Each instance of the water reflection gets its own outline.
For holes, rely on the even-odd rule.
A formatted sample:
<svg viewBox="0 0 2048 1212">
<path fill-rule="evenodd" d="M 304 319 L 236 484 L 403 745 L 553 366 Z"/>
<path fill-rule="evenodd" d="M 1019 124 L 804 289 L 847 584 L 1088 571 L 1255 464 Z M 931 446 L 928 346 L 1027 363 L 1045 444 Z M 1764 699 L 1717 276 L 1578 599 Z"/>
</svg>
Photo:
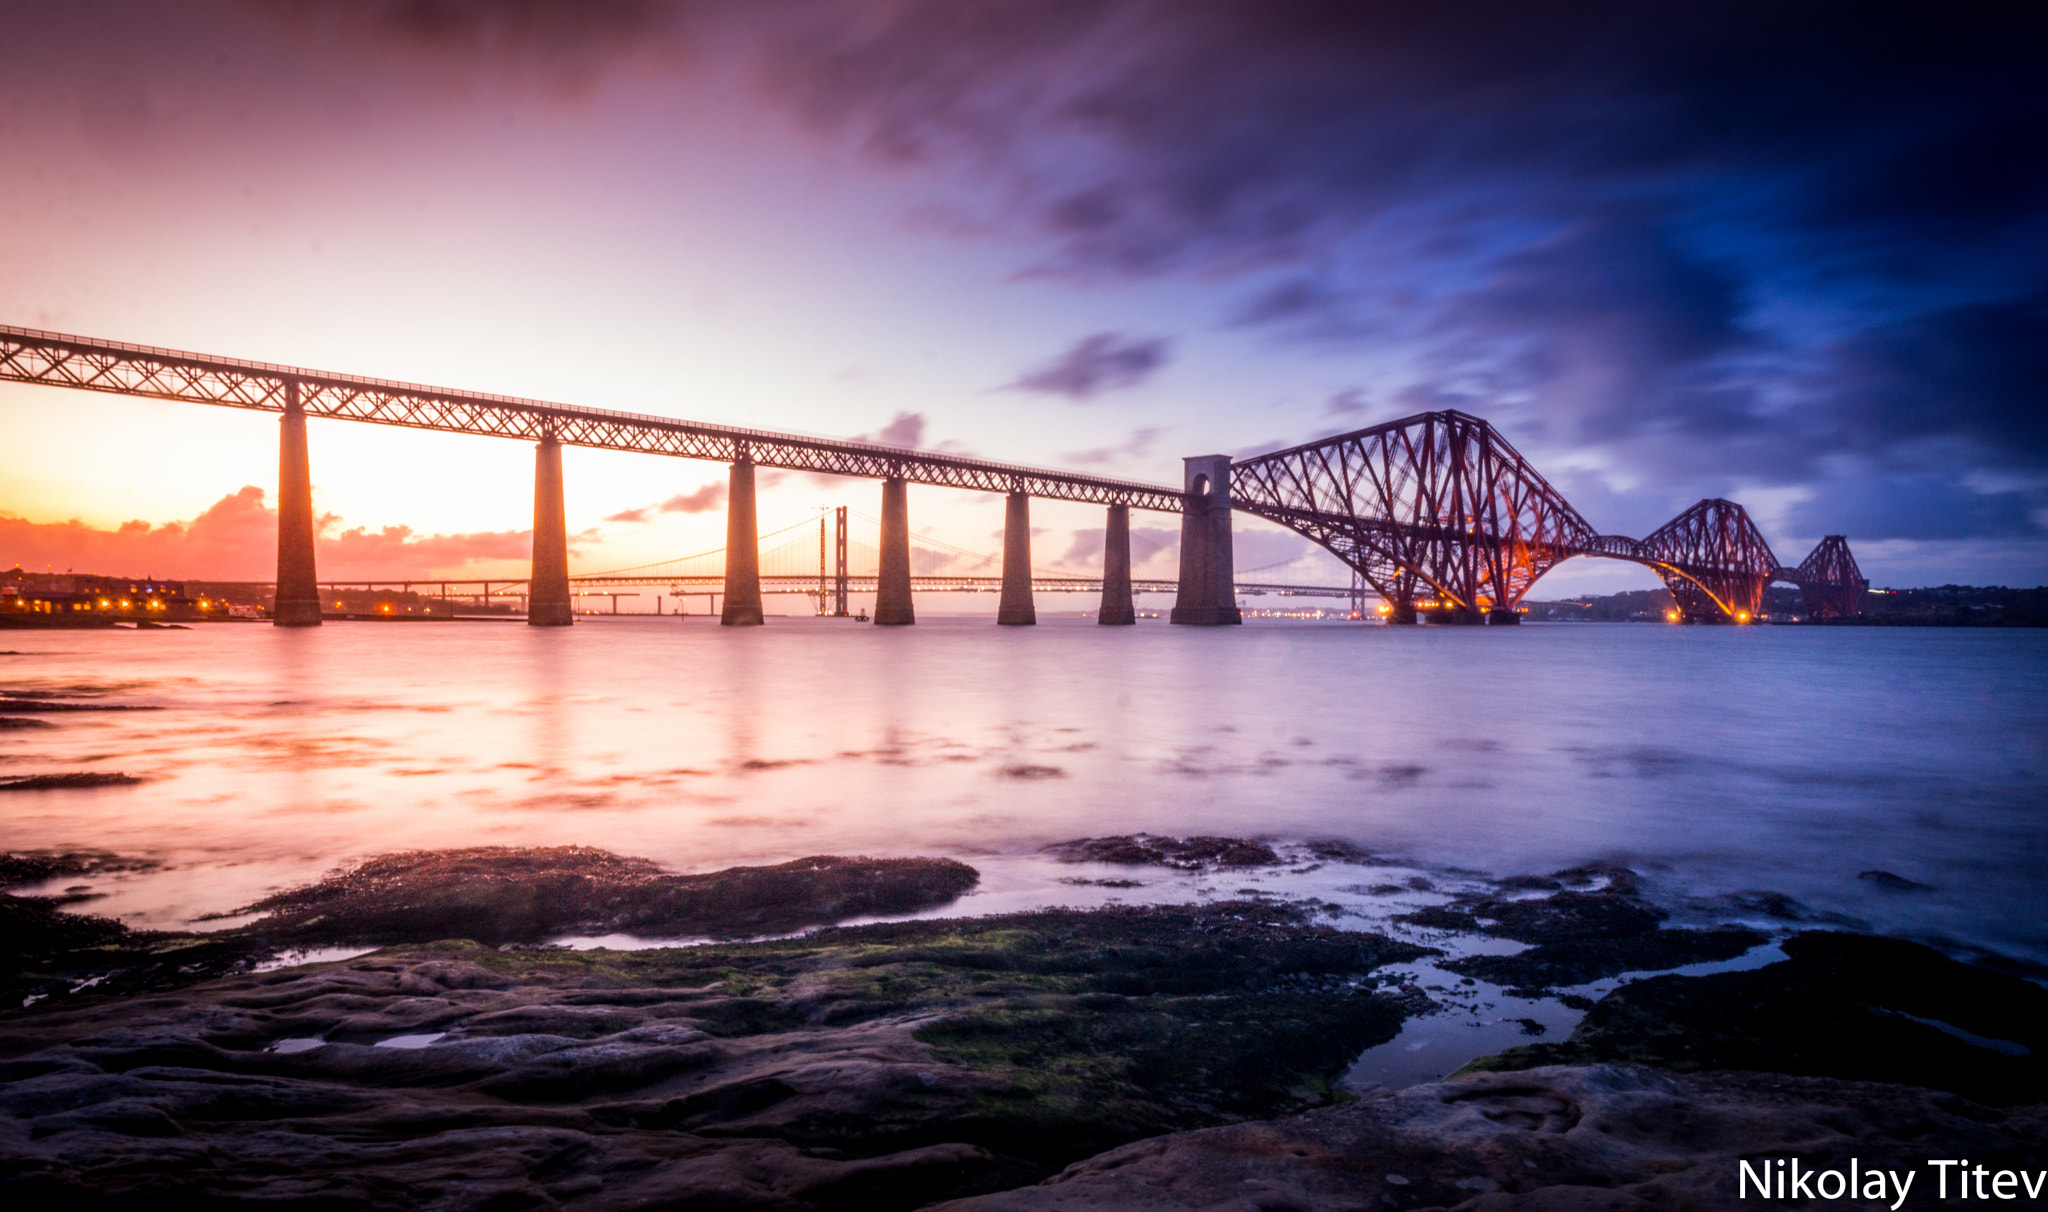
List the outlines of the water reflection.
<svg viewBox="0 0 2048 1212">
<path fill-rule="evenodd" d="M 43 792 L 9 801 L 0 843 L 13 848 L 109 849 L 166 858 L 170 870 L 129 876 L 98 907 L 157 925 L 232 906 L 350 859 L 398 849 L 479 844 L 591 844 L 693 870 L 821 853 L 955 855 L 984 866 L 1075 836 L 1136 831 L 1341 838 L 1433 868 L 1534 872 L 1615 857 L 1643 869 L 1675 903 L 1760 890 L 1789 895 L 1817 911 L 1915 934 L 1965 939 L 2048 961 L 2041 860 L 2048 847 L 2048 638 L 2037 633 L 1535 626 L 1511 632 L 1259 624 L 1217 631 L 1051 619 L 1030 630 L 935 618 L 908 630 L 794 617 L 745 631 L 670 617 L 601 619 L 554 631 L 507 624 L 335 624 L 307 632 L 238 626 L 21 638 L 0 671 L 10 687 L 74 687 L 167 710 L 51 717 L 57 727 L 0 733 L 8 771 L 125 770 L 150 780 L 138 788 Z M 1034 893 L 1043 902 L 1076 894 L 1048 875 Z M 1930 890 L 1858 878 L 1882 870 Z"/>
</svg>

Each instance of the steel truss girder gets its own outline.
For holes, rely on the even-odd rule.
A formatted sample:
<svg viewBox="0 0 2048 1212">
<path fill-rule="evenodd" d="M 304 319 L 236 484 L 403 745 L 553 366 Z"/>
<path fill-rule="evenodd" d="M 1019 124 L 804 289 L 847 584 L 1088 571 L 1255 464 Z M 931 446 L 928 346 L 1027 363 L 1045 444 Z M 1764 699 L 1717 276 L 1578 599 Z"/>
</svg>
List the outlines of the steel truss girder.
<svg viewBox="0 0 2048 1212">
<path fill-rule="evenodd" d="M 1739 620 L 1754 619 L 1761 615 L 1764 589 L 1778 575 L 1778 561 L 1742 505 L 1722 499 L 1703 499 L 1639 543 L 1639 557 L 1660 573 L 1684 616 L 1695 621 L 1733 616 Z"/>
<path fill-rule="evenodd" d="M 745 455 L 759 466 L 875 479 L 898 477 L 921 484 L 1002 493 L 1021 491 L 1037 497 L 1178 513 L 1184 505 L 1178 489 L 955 456 L 454 390 L 112 342 L 0 325 L 0 379 L 281 413 L 287 382 L 298 382 L 307 415 L 423 429 L 536 440 L 550 435 L 567 444 L 730 463 Z"/>
<path fill-rule="evenodd" d="M 1703 500 L 1644 539 L 1598 534 L 1486 421 L 1451 410 L 1418 415 L 1238 462 L 1233 466 L 1232 495 L 1237 507 L 1295 530 L 1332 552 L 1397 607 L 1411 608 L 1421 587 L 1460 610 L 1512 609 L 1536 580 L 1562 560 L 1582 555 L 1639 562 L 1659 573 L 1688 619 L 1759 618 L 1764 588 L 1774 579 L 1799 583 L 1816 617 L 1847 617 L 1857 612 L 1865 586 L 1844 539 L 1832 535 L 1797 570 L 1782 568 L 1741 505 L 1721 499 Z"/>
<path fill-rule="evenodd" d="M 1412 604 L 1419 582 L 1458 610 L 1511 609 L 1549 568 L 1594 544 L 1597 534 L 1512 446 L 1483 419 L 1448 410 L 1418 415 L 1246 460 L 1233 465 L 1232 496 L 1238 507 L 1295 529 L 1333 552 L 1392 603 Z"/>
<path fill-rule="evenodd" d="M 1863 594 L 1867 591 L 1869 582 L 1863 577 L 1844 536 L 1832 535 L 1825 537 L 1795 570 L 1781 570 L 1778 579 L 1789 580 L 1798 585 L 1806 602 L 1810 616 L 1817 619 L 1852 618 L 1861 615 Z"/>
</svg>

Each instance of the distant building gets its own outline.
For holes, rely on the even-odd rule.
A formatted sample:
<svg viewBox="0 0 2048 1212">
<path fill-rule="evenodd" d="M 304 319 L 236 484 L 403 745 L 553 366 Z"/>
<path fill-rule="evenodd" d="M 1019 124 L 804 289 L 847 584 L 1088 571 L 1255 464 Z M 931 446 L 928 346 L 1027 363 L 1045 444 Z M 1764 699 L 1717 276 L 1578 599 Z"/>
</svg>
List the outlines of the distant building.
<svg viewBox="0 0 2048 1212">
<path fill-rule="evenodd" d="M 85 626 L 123 621 L 195 621 L 227 615 L 227 603 L 189 595 L 184 582 L 81 574 L 30 574 L 18 566 L 0 575 L 0 625 Z"/>
</svg>

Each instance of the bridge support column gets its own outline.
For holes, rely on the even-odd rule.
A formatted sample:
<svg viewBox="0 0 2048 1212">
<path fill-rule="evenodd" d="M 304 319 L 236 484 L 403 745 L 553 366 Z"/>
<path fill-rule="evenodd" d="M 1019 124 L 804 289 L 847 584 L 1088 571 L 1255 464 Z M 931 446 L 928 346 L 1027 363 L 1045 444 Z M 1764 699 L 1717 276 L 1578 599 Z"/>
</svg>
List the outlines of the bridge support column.
<svg viewBox="0 0 2048 1212">
<path fill-rule="evenodd" d="M 912 599 L 906 481 L 900 477 L 890 477 L 883 481 L 877 594 L 874 621 L 875 625 L 909 625 L 915 622 Z"/>
<path fill-rule="evenodd" d="M 1030 547 L 1029 496 L 1021 491 L 1013 491 L 1007 496 L 1003 556 L 1003 575 L 997 619 L 998 626 L 1035 625 L 1035 607 L 1032 596 L 1032 579 Z"/>
<path fill-rule="evenodd" d="M 322 621 L 314 551 L 314 517 L 312 509 L 308 446 L 299 384 L 294 380 L 285 382 L 286 402 L 281 420 L 278 495 L 278 542 L 277 581 L 273 607 L 273 624 L 280 626 L 318 626 Z"/>
<path fill-rule="evenodd" d="M 536 446 L 533 541 L 528 603 L 528 623 L 534 626 L 565 626 L 574 623 L 568 576 L 566 526 L 560 441 L 550 432 Z"/>
<path fill-rule="evenodd" d="M 1510 609 L 1495 609 L 1487 612 L 1486 623 L 1490 626 L 1519 625 L 1523 619 L 1520 612 Z"/>
<path fill-rule="evenodd" d="M 728 500 L 728 530 L 725 564 L 724 598 L 720 622 L 727 626 L 761 626 L 764 620 L 759 572 L 759 558 L 754 465 L 743 450 L 741 457 L 731 465 Z"/>
<path fill-rule="evenodd" d="M 1178 596 L 1169 620 L 1174 624 L 1223 625 L 1243 622 L 1235 600 L 1231 523 L 1230 476 L 1231 460 L 1228 456 L 1214 455 L 1184 458 L 1185 485 Z"/>
<path fill-rule="evenodd" d="M 1104 543 L 1103 590 L 1098 619 L 1099 625 L 1133 625 L 1136 621 L 1131 583 L 1129 509 L 1128 505 L 1117 504 L 1108 506 Z"/>
<path fill-rule="evenodd" d="M 1418 612 L 1412 598 L 1405 599 L 1389 599 L 1388 604 L 1390 609 L 1386 620 L 1388 624 L 1396 624 L 1413 625 L 1419 623 Z"/>
</svg>

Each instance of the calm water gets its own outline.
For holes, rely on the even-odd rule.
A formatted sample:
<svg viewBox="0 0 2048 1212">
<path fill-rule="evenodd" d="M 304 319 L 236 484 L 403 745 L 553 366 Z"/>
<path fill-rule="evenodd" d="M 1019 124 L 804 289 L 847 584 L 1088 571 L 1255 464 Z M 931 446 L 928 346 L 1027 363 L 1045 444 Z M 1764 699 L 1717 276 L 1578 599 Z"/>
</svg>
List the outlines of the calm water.
<svg viewBox="0 0 2048 1212">
<path fill-rule="evenodd" d="M 756 630 L 721 629 L 704 619 L 617 618 L 546 631 L 515 624 L 332 624 L 311 633 L 251 625 L 164 632 L 0 633 L 3 689 L 160 705 L 163 711 L 45 715 L 55 728 L 0 732 L 0 775 L 116 769 L 148 779 L 139 786 L 0 797 L 0 847 L 105 850 L 161 857 L 166 870 L 99 884 L 94 910 L 161 927 L 230 908 L 354 858 L 405 848 L 582 843 L 654 858 L 686 872 L 825 853 L 953 855 L 984 869 L 984 889 L 953 913 L 1104 899 L 1037 851 L 1073 837 L 1138 831 L 1348 839 L 1425 872 L 1524 873 L 1613 858 L 1647 872 L 1660 899 L 1712 917 L 1717 896 L 1763 888 L 1871 927 L 2048 962 L 2048 632 L 1535 625 L 1513 630 L 1254 623 L 1238 629 L 1101 628 L 1077 619 L 1006 630 L 979 619 L 937 619 L 903 630 L 793 617 Z M 1148 886 L 1121 896 L 1229 895 L 1244 884 L 1288 892 L 1287 877 L 1139 875 Z M 1320 893 L 1361 878 L 1336 867 L 1290 886 Z M 1857 875 L 1881 868 L 1935 889 L 1893 892 Z"/>
</svg>

